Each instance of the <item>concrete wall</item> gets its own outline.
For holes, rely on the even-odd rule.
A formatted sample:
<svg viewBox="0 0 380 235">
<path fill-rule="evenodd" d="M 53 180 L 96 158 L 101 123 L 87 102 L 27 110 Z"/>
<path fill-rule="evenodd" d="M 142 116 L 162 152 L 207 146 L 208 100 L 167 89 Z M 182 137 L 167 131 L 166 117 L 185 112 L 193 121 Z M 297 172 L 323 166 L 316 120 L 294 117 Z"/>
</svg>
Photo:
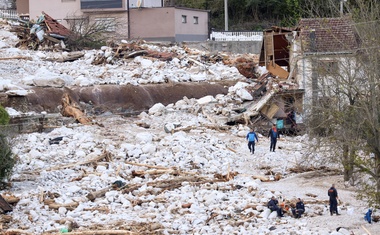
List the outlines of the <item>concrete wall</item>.
<svg viewBox="0 0 380 235">
<path fill-rule="evenodd" d="M 163 8 L 148 8 L 130 9 L 130 16 L 131 38 L 142 38 L 146 40 L 179 42 L 186 41 L 205 41 L 208 37 L 208 11 L 193 10 L 170 7 L 165 7 Z M 186 15 L 187 19 L 187 23 L 182 23 L 182 15 Z M 194 17 L 198 17 L 198 24 L 194 24 Z"/>
<path fill-rule="evenodd" d="M 262 41 L 235 41 L 227 42 L 207 41 L 203 41 L 199 42 L 183 42 L 182 44 L 192 48 L 195 48 L 201 50 L 207 50 L 211 52 L 227 52 L 241 54 L 249 53 L 252 54 L 260 54 L 261 51 Z"/>
<path fill-rule="evenodd" d="M 122 39 L 127 40 L 128 38 L 128 13 L 126 12 L 97 12 L 95 13 L 84 13 L 84 16 L 88 14 L 89 18 L 92 22 L 96 20 L 97 19 L 105 18 L 109 19 L 113 19 L 116 25 L 116 30 L 114 31 L 107 32 L 107 38 L 110 40 L 120 40 Z"/>
<path fill-rule="evenodd" d="M 20 14 L 28 14 L 29 12 L 29 0 L 16 0 L 16 5 L 17 13 Z"/>
<path fill-rule="evenodd" d="M 175 34 L 175 27 L 174 22 L 175 12 L 175 8 L 140 8 L 138 9 L 130 9 L 130 32 L 131 39 L 142 38 L 146 40 L 150 40 L 173 41 Z"/>
<path fill-rule="evenodd" d="M 207 11 L 195 10 L 184 9 L 180 8 L 176 8 L 175 13 L 175 17 L 174 21 L 175 25 L 175 34 L 176 42 L 189 41 L 204 41 L 208 39 L 208 34 L 209 24 L 208 13 Z M 183 22 L 182 19 L 183 16 L 185 16 L 187 20 L 186 22 Z M 197 23 L 195 23 L 195 18 L 197 18 Z"/>
<path fill-rule="evenodd" d="M 47 0 L 29 0 L 29 10 L 30 18 L 31 20 L 35 20 L 41 15 L 42 11 L 43 11 L 50 16 L 65 26 L 67 26 L 66 21 L 62 20 L 64 19 L 71 16 L 78 15 L 82 15 L 81 11 L 80 10 L 80 1 L 71 1 L 63 2 L 60 0 L 49 0 L 47 4 Z"/>
</svg>

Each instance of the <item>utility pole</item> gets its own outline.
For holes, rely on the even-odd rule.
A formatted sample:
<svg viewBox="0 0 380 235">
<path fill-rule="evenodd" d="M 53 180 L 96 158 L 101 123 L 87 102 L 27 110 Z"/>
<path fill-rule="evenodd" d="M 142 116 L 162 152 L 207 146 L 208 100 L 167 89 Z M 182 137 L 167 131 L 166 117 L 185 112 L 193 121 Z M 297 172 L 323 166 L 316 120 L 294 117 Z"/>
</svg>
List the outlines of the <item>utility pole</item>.
<svg viewBox="0 0 380 235">
<path fill-rule="evenodd" d="M 348 1 L 346 0 L 340 0 L 340 15 L 343 16 L 343 12 L 344 2 Z"/>
<path fill-rule="evenodd" d="M 127 5 L 128 19 L 127 18 L 128 22 L 128 40 L 130 40 L 130 34 L 131 36 L 130 31 L 131 31 L 130 28 L 131 25 L 130 20 L 130 13 L 131 15 L 129 4 L 130 4 L 129 0 L 127 0 Z"/>
<path fill-rule="evenodd" d="M 224 0 L 225 15 L 225 31 L 228 31 L 228 0 Z"/>
</svg>

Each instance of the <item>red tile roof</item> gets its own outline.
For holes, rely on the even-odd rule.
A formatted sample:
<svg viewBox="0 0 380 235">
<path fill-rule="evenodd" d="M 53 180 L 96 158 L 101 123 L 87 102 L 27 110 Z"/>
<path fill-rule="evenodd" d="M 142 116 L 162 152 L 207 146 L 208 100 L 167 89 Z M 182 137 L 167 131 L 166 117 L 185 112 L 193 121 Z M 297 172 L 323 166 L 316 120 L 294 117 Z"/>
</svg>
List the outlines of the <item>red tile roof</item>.
<svg viewBox="0 0 380 235">
<path fill-rule="evenodd" d="M 46 33 L 52 34 L 56 34 L 61 36 L 65 36 L 65 37 L 69 36 L 72 32 L 64 26 L 44 12 L 41 13 L 44 15 L 44 19 L 45 23 L 48 28 L 48 32 Z"/>
<path fill-rule="evenodd" d="M 348 17 L 343 17 L 341 18 L 315 18 L 301 19 L 299 23 L 300 36 L 303 41 L 304 51 L 307 52 L 349 52 L 358 48 L 358 44 L 356 39 L 356 35 L 355 31 L 353 27 L 353 21 Z"/>
</svg>

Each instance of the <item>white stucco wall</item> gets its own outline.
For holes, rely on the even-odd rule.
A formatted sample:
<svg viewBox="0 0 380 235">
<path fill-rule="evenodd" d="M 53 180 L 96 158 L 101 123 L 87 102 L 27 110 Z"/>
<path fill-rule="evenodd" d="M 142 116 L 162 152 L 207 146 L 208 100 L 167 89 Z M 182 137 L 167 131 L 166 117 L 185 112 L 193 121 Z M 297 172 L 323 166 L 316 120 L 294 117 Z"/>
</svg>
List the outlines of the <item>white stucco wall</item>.
<svg viewBox="0 0 380 235">
<path fill-rule="evenodd" d="M 32 20 L 36 20 L 41 15 L 42 11 L 43 11 L 50 16 L 55 19 L 59 22 L 66 26 L 67 26 L 65 21 L 62 19 L 76 15 L 81 15 L 82 13 L 80 10 L 80 0 L 71 1 L 63 2 L 60 0 L 49 0 L 47 4 L 47 0 L 29 0 L 29 7 L 30 19 Z"/>
</svg>

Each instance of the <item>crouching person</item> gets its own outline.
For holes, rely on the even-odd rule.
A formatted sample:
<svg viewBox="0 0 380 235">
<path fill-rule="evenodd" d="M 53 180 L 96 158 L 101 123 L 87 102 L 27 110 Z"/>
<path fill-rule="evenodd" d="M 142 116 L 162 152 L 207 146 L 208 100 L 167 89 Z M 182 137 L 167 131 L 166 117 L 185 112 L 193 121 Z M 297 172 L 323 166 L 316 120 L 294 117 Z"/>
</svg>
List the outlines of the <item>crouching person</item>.
<svg viewBox="0 0 380 235">
<path fill-rule="evenodd" d="M 372 222 L 372 209 L 368 209 L 368 210 L 365 215 L 364 218 L 367 222 L 371 224 Z"/>
<path fill-rule="evenodd" d="M 301 216 L 305 211 L 305 207 L 303 201 L 299 198 L 298 198 L 295 208 L 292 208 L 292 213 L 295 218 L 301 218 Z"/>
<path fill-rule="evenodd" d="M 283 212 L 282 208 L 278 206 L 278 201 L 273 195 L 271 199 L 268 203 L 267 206 L 272 212 L 275 211 L 277 212 L 277 216 L 279 217 L 283 217 Z"/>
</svg>

